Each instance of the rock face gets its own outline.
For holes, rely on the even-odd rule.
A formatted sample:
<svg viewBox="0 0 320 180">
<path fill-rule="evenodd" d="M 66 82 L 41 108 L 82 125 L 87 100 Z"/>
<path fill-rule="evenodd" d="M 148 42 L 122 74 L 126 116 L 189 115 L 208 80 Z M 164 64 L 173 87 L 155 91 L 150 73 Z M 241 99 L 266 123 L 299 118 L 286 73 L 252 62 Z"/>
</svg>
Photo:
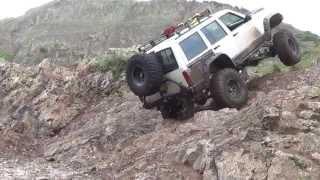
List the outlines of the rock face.
<svg viewBox="0 0 320 180">
<path fill-rule="evenodd" d="M 54 58 L 58 63 L 68 64 L 76 62 L 86 57 L 91 56 L 103 55 L 108 48 L 126 47 L 130 47 L 149 40 L 160 34 L 165 27 L 172 25 L 198 12 L 207 8 L 211 8 L 215 11 L 227 8 L 232 8 L 231 6 L 214 2 L 202 2 L 179 0 L 155 0 L 148 2 L 140 2 L 133 0 L 55 0 L 50 3 L 41 7 L 31 10 L 23 16 L 16 19 L 11 19 L 0 21 L 0 51 L 7 52 L 15 56 L 14 60 L 19 63 L 36 64 L 40 62 L 44 58 Z"/>
<path fill-rule="evenodd" d="M 248 106 L 240 110 L 231 109 L 198 112 L 193 119 L 181 122 L 170 120 L 163 120 L 158 112 L 144 110 L 137 98 L 129 92 L 123 81 L 114 81 L 111 74 L 96 72 L 92 66 L 85 64 L 69 67 L 54 66 L 48 58 L 35 67 L 26 67 L 14 64 L 0 64 L 0 179 L 145 179 L 230 180 L 269 179 L 273 180 L 286 179 L 307 179 L 318 180 L 320 176 L 320 95 L 319 66 L 305 71 L 295 71 L 284 74 L 277 74 L 254 80 L 249 84 L 251 95 Z"/>
</svg>

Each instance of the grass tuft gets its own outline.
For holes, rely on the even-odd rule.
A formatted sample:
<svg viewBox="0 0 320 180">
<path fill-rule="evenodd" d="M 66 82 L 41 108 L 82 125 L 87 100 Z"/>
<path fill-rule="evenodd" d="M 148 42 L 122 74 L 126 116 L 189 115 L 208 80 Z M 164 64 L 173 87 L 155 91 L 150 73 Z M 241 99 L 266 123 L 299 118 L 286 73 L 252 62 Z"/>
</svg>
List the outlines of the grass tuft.
<svg viewBox="0 0 320 180">
<path fill-rule="evenodd" d="M 13 55 L 12 55 L 9 53 L 2 51 L 0 51 L 0 61 L 11 61 L 13 59 Z"/>
<path fill-rule="evenodd" d="M 293 161 L 296 166 L 300 169 L 303 170 L 307 168 L 307 166 L 304 162 L 304 161 L 296 157 L 293 156 L 288 158 Z"/>
<path fill-rule="evenodd" d="M 114 79 L 117 80 L 120 78 L 122 73 L 125 72 L 127 64 L 127 61 L 128 57 L 120 55 L 111 55 L 104 57 L 100 57 L 96 59 L 95 65 L 96 69 L 97 70 L 101 72 L 112 72 L 113 76 Z"/>
</svg>

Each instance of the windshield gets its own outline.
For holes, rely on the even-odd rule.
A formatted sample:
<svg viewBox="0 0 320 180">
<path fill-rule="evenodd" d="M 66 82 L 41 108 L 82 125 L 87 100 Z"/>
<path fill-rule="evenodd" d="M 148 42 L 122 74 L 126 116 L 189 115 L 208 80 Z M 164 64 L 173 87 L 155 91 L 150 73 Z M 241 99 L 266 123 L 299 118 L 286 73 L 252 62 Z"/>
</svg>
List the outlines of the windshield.
<svg viewBox="0 0 320 180">
<path fill-rule="evenodd" d="M 234 14 L 232 13 L 228 13 L 220 17 L 220 20 L 232 31 L 234 30 L 244 23 L 245 23 L 245 18 L 242 17 Z"/>
</svg>

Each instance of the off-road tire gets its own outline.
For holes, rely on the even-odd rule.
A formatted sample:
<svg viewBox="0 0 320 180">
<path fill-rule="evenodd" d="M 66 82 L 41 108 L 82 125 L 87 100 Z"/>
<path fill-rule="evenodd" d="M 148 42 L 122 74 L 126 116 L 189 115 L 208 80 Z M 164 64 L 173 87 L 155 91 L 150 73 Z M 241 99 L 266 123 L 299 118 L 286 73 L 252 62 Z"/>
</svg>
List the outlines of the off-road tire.
<svg viewBox="0 0 320 180">
<path fill-rule="evenodd" d="M 138 96 L 148 96 L 153 94 L 157 92 L 159 89 L 163 79 L 163 68 L 161 62 L 160 62 L 155 54 L 146 54 L 144 55 L 138 54 L 131 57 L 128 62 L 126 74 L 126 78 L 128 85 L 132 92 Z"/>
<path fill-rule="evenodd" d="M 177 113 L 177 120 L 185 120 L 189 119 L 193 117 L 195 112 L 194 111 L 194 104 L 191 98 L 189 97 L 185 97 L 180 99 L 180 102 Z"/>
<path fill-rule="evenodd" d="M 219 108 L 223 108 L 227 107 L 232 108 L 240 108 L 246 104 L 248 100 L 248 90 L 246 84 L 243 79 L 241 79 L 239 72 L 234 69 L 230 68 L 226 68 L 224 69 L 218 70 L 213 76 L 211 83 L 211 87 L 210 87 L 212 95 L 216 104 Z"/>
<path fill-rule="evenodd" d="M 194 104 L 191 99 L 192 98 L 184 97 L 179 97 L 171 100 L 166 103 L 162 104 L 159 109 L 162 115 L 163 119 L 169 119 L 182 120 L 186 120 L 192 118 L 194 115 Z"/>
<path fill-rule="evenodd" d="M 161 106 L 159 110 L 160 111 L 163 118 L 164 119 L 176 119 L 177 117 L 177 115 L 175 109 L 172 107 Z"/>
<path fill-rule="evenodd" d="M 275 34 L 273 38 L 274 48 L 274 49 L 278 55 L 282 63 L 287 66 L 292 66 L 300 62 L 301 57 L 301 53 L 299 45 L 297 40 L 292 33 L 286 30 L 281 30 Z"/>
</svg>

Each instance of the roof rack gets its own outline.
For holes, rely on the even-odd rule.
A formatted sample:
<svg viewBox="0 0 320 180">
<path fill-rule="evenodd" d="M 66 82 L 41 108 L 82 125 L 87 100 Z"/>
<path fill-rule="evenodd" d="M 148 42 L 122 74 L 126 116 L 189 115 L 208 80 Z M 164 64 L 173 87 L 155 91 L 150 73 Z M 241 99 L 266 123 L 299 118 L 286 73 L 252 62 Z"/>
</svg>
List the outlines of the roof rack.
<svg viewBox="0 0 320 180">
<path fill-rule="evenodd" d="M 175 26 L 171 26 L 165 29 L 161 35 L 161 36 L 148 42 L 143 44 L 143 45 L 138 48 L 139 52 L 145 53 L 147 51 L 151 49 L 159 44 L 164 41 L 170 38 L 176 34 L 181 35 L 182 33 L 183 32 L 183 34 L 189 31 L 193 28 L 199 25 L 203 20 L 208 18 L 211 14 L 211 10 L 210 9 L 206 9 L 206 10 L 200 13 L 195 14 L 194 16 L 190 18 L 185 22 L 179 24 Z M 186 30 L 186 29 L 188 30 L 184 32 L 183 31 Z"/>
</svg>

